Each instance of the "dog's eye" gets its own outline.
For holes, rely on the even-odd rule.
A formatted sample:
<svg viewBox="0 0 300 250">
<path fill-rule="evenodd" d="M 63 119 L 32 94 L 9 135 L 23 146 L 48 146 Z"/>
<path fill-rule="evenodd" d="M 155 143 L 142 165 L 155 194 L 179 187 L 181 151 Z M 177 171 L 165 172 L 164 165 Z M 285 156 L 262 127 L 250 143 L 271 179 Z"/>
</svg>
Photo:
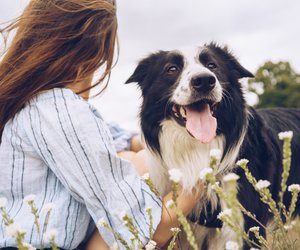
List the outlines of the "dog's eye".
<svg viewBox="0 0 300 250">
<path fill-rule="evenodd" d="M 175 73 L 178 72 L 178 68 L 175 66 L 173 65 L 167 68 L 167 72 L 173 74 L 171 73 Z"/>
<path fill-rule="evenodd" d="M 215 69 L 217 67 L 215 63 L 214 63 L 211 62 L 207 64 L 207 68 L 211 69 Z"/>
</svg>

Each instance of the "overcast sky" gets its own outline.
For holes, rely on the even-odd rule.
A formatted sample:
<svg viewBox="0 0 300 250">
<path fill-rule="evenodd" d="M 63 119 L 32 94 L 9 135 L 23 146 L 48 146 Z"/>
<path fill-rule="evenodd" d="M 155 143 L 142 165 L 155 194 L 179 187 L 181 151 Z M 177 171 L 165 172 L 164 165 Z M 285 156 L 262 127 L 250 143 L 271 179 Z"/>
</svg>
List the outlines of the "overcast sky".
<svg viewBox="0 0 300 250">
<path fill-rule="evenodd" d="M 300 72 L 300 27 L 300 1 L 292 0 L 208 0 L 118 0 L 118 7 L 120 50 L 119 61 L 113 72 L 109 87 L 103 96 L 91 102 L 99 109 L 107 120 L 120 122 L 126 127 L 136 127 L 136 119 L 139 103 L 139 93 L 136 86 L 123 84 L 133 71 L 136 64 L 141 58 L 152 52 L 163 49 L 172 49 L 189 46 L 201 45 L 213 40 L 221 44 L 227 44 L 245 67 L 253 72 L 267 60 L 277 61 L 286 60 L 290 62 L 296 71 Z M 0 22 L 6 21 L 21 13 L 28 0 L 0 0 Z"/>
</svg>

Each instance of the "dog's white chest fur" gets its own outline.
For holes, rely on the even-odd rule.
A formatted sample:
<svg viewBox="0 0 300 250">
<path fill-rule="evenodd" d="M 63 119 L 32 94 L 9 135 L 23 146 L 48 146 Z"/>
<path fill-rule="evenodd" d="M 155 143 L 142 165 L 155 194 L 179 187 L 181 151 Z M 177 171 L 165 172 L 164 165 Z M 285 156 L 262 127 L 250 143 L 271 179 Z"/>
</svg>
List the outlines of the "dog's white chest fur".
<svg viewBox="0 0 300 250">
<path fill-rule="evenodd" d="M 171 168 L 176 168 L 181 170 L 183 174 L 182 185 L 185 190 L 190 191 L 199 180 L 199 176 L 201 169 L 209 167 L 210 157 L 210 149 L 218 149 L 223 151 L 223 137 L 217 137 L 209 144 L 202 144 L 197 140 L 193 138 L 189 135 L 184 127 L 182 127 L 172 120 L 167 120 L 162 123 L 161 133 L 159 138 L 161 158 L 159 155 L 150 152 L 151 167 L 149 172 L 152 180 L 162 195 L 163 195 L 170 191 L 170 182 L 168 172 Z"/>
</svg>

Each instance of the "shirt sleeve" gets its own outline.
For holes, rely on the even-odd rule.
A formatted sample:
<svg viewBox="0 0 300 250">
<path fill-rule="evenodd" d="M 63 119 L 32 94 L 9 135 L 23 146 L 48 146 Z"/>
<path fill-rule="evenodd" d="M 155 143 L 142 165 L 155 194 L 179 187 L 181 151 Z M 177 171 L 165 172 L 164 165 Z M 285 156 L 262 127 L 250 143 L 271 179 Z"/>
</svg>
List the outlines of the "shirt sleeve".
<svg viewBox="0 0 300 250">
<path fill-rule="evenodd" d="M 118 157 L 116 152 L 110 132 L 103 119 L 95 114 L 88 103 L 80 99 L 72 100 L 54 98 L 53 103 L 45 102 L 39 105 L 31 106 L 28 111 L 33 129 L 29 135 L 34 146 L 41 157 L 74 198 L 85 205 L 95 223 L 102 218 L 129 243 L 131 235 L 121 219 L 119 214 L 126 213 L 131 217 L 138 230 L 143 243 L 147 242 L 149 238 L 149 219 L 145 209 L 151 206 L 153 213 L 153 230 L 157 227 L 161 217 L 161 202 L 138 175 L 131 163 Z M 101 229 L 101 236 L 111 245 L 116 241 L 108 230 Z"/>
<path fill-rule="evenodd" d="M 126 150 L 130 150 L 131 146 L 131 140 L 133 136 L 137 134 L 137 133 L 121 128 L 117 123 L 112 122 L 107 124 L 108 126 L 113 139 L 113 142 L 117 151 L 118 152 Z"/>
</svg>

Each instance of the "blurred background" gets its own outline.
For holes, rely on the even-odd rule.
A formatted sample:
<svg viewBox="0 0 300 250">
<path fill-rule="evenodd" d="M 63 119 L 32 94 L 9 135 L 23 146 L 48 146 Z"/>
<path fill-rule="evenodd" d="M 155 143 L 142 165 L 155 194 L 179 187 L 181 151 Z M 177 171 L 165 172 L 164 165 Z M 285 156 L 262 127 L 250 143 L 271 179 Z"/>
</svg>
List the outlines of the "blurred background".
<svg viewBox="0 0 300 250">
<path fill-rule="evenodd" d="M 131 74 L 140 59 L 157 50 L 167 50 L 190 46 L 198 46 L 211 41 L 217 42 L 221 45 L 227 45 L 240 61 L 242 65 L 255 74 L 256 78 L 245 83 L 247 102 L 258 107 L 277 106 L 295 106 L 300 107 L 300 27 L 300 1 L 290 0 L 251 0 L 246 1 L 232 0 L 212 0 L 208 1 L 196 0 L 118 0 L 118 9 L 120 51 L 118 63 L 113 71 L 109 86 L 101 96 L 90 100 L 100 111 L 106 120 L 118 122 L 121 126 L 134 130 L 138 130 L 138 116 L 140 101 L 140 92 L 135 84 L 124 85 L 124 83 Z M 6 22 L 20 14 L 29 0 L 0 0 L 0 23 Z"/>
</svg>

